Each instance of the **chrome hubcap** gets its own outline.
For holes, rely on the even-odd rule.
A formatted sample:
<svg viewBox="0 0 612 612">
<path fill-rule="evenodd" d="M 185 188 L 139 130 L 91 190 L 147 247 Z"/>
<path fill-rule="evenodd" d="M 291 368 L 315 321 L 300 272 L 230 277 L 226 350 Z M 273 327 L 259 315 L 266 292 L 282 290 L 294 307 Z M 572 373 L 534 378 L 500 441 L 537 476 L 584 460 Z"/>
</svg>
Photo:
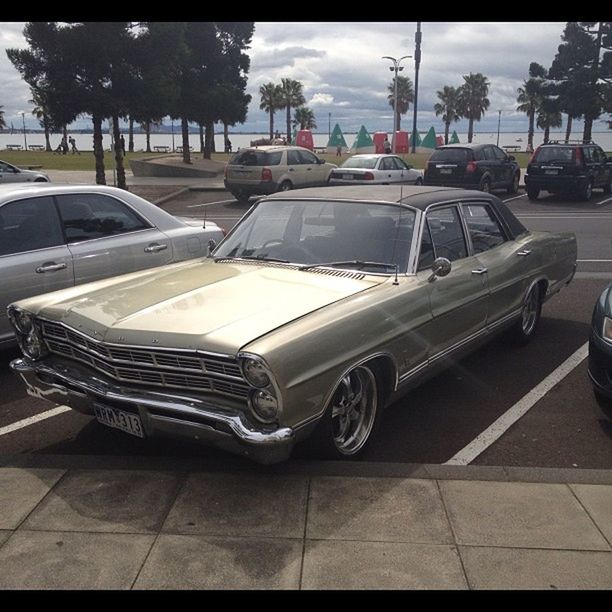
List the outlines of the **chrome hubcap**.
<svg viewBox="0 0 612 612">
<path fill-rule="evenodd" d="M 533 331 L 537 318 L 539 301 L 538 298 L 537 289 L 533 288 L 530 292 L 522 311 L 522 329 L 525 335 L 529 335 Z"/>
<path fill-rule="evenodd" d="M 332 422 L 334 443 L 338 451 L 346 455 L 352 455 L 358 452 L 365 444 L 371 432 L 375 420 L 378 404 L 376 380 L 371 370 L 362 366 L 355 369 L 343 378 L 334 396 L 332 406 Z"/>
</svg>

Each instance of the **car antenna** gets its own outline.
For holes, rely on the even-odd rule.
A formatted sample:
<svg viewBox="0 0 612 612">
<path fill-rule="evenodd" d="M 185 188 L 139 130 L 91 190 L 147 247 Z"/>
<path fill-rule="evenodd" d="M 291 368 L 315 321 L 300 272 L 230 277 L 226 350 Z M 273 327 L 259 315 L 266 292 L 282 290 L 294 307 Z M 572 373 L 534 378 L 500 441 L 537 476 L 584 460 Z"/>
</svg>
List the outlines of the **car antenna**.
<svg viewBox="0 0 612 612">
<path fill-rule="evenodd" d="M 207 210 L 205 206 L 204 209 L 203 225 L 203 229 L 206 229 L 206 218 Z"/>
</svg>

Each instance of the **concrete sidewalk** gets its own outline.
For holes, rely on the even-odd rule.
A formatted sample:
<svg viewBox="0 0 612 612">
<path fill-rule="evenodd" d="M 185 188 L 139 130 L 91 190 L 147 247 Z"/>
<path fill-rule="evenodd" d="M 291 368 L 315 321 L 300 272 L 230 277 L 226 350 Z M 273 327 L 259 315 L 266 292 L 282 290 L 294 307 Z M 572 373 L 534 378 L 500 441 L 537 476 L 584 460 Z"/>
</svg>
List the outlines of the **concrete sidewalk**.
<svg viewBox="0 0 612 612">
<path fill-rule="evenodd" d="M 559 470 L 290 461 L 278 466 L 231 469 L 194 459 L 52 457 L 39 455 L 0 459 L 0 589 L 305 589 L 612 589 L 612 472 L 596 470 Z"/>
</svg>

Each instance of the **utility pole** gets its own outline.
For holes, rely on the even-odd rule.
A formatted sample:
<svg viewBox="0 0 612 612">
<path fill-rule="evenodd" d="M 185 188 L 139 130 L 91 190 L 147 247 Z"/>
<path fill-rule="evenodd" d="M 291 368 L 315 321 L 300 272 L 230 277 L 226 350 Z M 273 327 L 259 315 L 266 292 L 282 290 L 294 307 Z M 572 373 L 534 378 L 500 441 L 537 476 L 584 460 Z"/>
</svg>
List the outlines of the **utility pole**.
<svg viewBox="0 0 612 612">
<path fill-rule="evenodd" d="M 418 94 L 418 87 L 419 71 L 421 56 L 421 42 L 422 38 L 421 29 L 421 22 L 417 22 L 417 30 L 415 36 L 415 53 L 414 57 L 415 61 L 415 79 L 414 96 L 413 119 L 413 128 L 411 141 L 411 152 L 414 154 L 416 150 L 416 138 L 415 138 L 417 127 L 417 116 Z"/>
</svg>

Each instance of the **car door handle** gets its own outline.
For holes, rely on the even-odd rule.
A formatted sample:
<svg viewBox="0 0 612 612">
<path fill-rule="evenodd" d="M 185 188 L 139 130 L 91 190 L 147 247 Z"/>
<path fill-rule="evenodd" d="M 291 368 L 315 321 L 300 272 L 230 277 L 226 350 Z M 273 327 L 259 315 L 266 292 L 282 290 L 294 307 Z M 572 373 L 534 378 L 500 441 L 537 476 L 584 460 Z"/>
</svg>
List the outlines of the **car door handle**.
<svg viewBox="0 0 612 612">
<path fill-rule="evenodd" d="M 150 245 L 144 248 L 144 252 L 149 253 L 155 253 L 160 251 L 165 250 L 168 248 L 167 244 L 150 244 Z"/>
<path fill-rule="evenodd" d="M 531 250 L 528 250 L 527 249 L 517 252 L 517 256 L 521 257 L 525 257 L 531 254 Z"/>
<path fill-rule="evenodd" d="M 485 274 L 488 272 L 487 268 L 480 268 L 478 269 L 472 270 L 472 274 L 479 275 Z"/>
<path fill-rule="evenodd" d="M 67 268 L 67 263 L 60 263 L 58 264 L 53 262 L 49 262 L 40 266 L 35 269 L 36 273 L 41 273 L 52 272 L 62 270 Z"/>
<path fill-rule="evenodd" d="M 294 168 L 289 168 L 289 172 L 294 172 Z"/>
</svg>

